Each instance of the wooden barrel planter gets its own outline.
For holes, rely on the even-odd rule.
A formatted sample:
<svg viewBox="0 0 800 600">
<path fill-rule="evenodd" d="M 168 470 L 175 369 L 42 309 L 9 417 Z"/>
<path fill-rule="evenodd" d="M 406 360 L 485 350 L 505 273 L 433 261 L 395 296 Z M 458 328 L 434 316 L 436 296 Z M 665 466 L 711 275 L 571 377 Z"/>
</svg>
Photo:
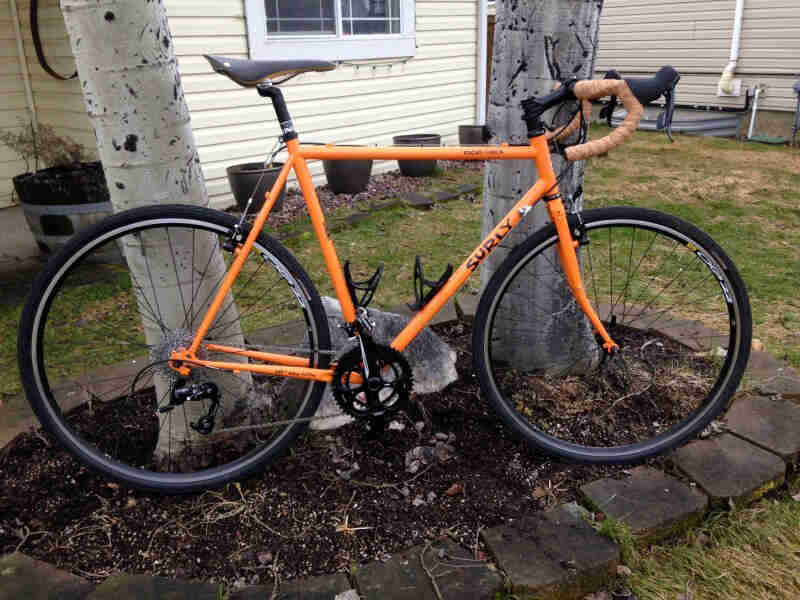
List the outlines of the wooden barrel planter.
<svg viewBox="0 0 800 600">
<path fill-rule="evenodd" d="M 47 253 L 58 252 L 75 233 L 92 225 L 111 215 L 113 211 L 101 163 L 80 163 L 73 167 L 54 167 L 16 176 L 12 180 L 29 227 L 41 251 Z"/>
</svg>

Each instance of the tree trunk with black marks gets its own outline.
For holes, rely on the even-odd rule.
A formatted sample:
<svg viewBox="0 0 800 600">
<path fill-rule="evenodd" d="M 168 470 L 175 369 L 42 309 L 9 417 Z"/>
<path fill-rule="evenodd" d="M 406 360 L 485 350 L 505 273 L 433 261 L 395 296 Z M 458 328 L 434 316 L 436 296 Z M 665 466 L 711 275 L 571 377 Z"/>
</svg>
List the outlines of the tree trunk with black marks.
<svg viewBox="0 0 800 600">
<path fill-rule="evenodd" d="M 498 2 L 492 62 L 492 76 L 487 123 L 495 142 L 506 141 L 512 144 L 528 144 L 528 139 L 520 102 L 532 96 L 550 93 L 556 84 L 573 78 L 590 80 L 594 72 L 602 0 L 506 0 Z M 519 302 L 512 306 L 515 319 L 504 321 L 500 313 L 494 332 L 493 352 L 521 368 L 537 368 L 553 364 L 553 357 L 566 357 L 577 340 L 566 338 L 557 326 L 563 319 L 550 318 L 543 322 L 541 309 L 534 311 L 532 307 L 552 307 L 553 313 L 561 311 L 572 295 L 562 278 L 553 282 L 552 269 L 535 267 L 517 280 Z M 483 232 L 485 236 L 539 178 L 533 161 L 490 161 L 486 167 L 483 203 Z M 484 287 L 511 250 L 538 229 L 549 222 L 545 204 L 542 200 L 485 262 L 481 274 Z M 553 154 L 553 164 L 556 175 L 564 174 L 559 186 L 567 211 L 581 211 L 584 170 L 584 162 L 569 164 L 560 156 Z M 554 126 L 565 125 L 577 109 L 577 103 L 568 103 L 563 110 L 554 109 L 544 118 Z M 588 328 L 580 343 L 594 344 L 591 332 Z M 579 320 L 582 314 L 573 301 L 570 308 Z M 581 135 L 578 131 L 567 142 L 574 142 Z M 559 261 L 554 253 L 550 260 Z"/>
<path fill-rule="evenodd" d="M 85 102 L 96 136 L 99 156 L 102 161 L 115 212 L 158 203 L 177 203 L 207 206 L 208 200 L 163 3 L 117 0 L 100 3 L 83 0 L 61 0 L 61 6 L 76 62 Z M 184 326 L 185 308 L 175 301 L 179 289 L 189 297 L 192 286 L 197 298 L 212 297 L 214 283 L 224 274 L 226 267 L 215 235 L 201 240 L 177 233 L 170 239 L 154 234 L 142 236 L 138 241 L 126 236 L 123 250 L 136 285 L 146 342 L 151 348 L 163 346 L 165 337 Z M 174 453 L 176 440 L 191 441 L 197 434 L 185 425 L 205 413 L 200 402 L 184 404 L 189 418 L 173 419 L 170 428 L 162 426 L 156 453 L 157 460 L 167 452 L 171 434 Z M 189 254 L 210 258 L 206 279 L 211 287 L 200 290 L 191 275 L 193 261 Z M 233 324 L 217 335 L 234 344 L 243 344 L 236 306 L 232 306 L 224 318 Z M 157 397 L 166 399 L 171 379 L 160 374 L 154 377 Z M 165 333 L 151 318 L 145 318 L 147 307 L 158 307 L 158 317 L 169 331 Z M 159 256 L 170 255 L 174 252 L 176 259 L 157 260 Z M 196 306 L 196 312 L 202 316 L 202 307 Z M 224 306 L 233 301 L 230 295 Z"/>
</svg>

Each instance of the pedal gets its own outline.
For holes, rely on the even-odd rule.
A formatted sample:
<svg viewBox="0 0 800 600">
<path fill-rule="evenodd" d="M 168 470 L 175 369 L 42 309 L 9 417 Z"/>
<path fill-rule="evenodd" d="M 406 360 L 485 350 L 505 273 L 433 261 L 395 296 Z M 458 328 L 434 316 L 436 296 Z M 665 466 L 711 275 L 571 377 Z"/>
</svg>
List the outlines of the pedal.
<svg viewBox="0 0 800 600">
<path fill-rule="evenodd" d="M 452 274 L 453 268 L 451 264 L 448 264 L 442 276 L 436 281 L 426 280 L 423 275 L 420 257 L 417 255 L 415 260 L 414 275 L 414 282 L 415 302 L 406 304 L 410 309 L 414 311 L 422 310 L 447 282 Z"/>
<path fill-rule="evenodd" d="M 346 261 L 344 267 L 344 273 L 348 289 L 351 299 L 355 306 L 365 308 L 369 305 L 380 282 L 384 269 L 384 264 L 380 265 L 372 277 L 363 281 L 354 281 L 351 274 L 349 261 Z M 363 292 L 360 299 L 357 296 L 358 292 Z"/>
</svg>

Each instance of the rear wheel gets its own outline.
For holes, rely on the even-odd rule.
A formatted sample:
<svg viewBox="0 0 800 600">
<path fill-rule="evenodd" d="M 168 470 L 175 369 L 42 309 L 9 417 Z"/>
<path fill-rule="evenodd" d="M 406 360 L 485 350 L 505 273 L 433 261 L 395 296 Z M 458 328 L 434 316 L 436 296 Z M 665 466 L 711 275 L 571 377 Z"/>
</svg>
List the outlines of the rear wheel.
<svg viewBox="0 0 800 600">
<path fill-rule="evenodd" d="M 286 449 L 307 426 L 321 399 L 325 384 L 248 373 L 194 367 L 189 378 L 182 378 L 167 364 L 172 351 L 190 344 L 235 255 L 221 248 L 236 219 L 223 213 L 191 206 L 159 206 L 119 213 L 73 239 L 37 279 L 21 319 L 18 342 L 22 379 L 29 399 L 42 424 L 85 464 L 134 487 L 168 493 L 187 492 L 217 486 L 245 477 Z M 330 358 L 329 330 L 318 292 L 297 262 L 279 243 L 262 233 L 213 321 L 205 342 L 303 357 L 311 367 L 326 367 Z M 210 360 L 242 362 L 248 360 L 209 350 L 204 343 L 197 355 Z"/>
<path fill-rule="evenodd" d="M 648 210 L 624 207 L 592 210 L 570 218 L 571 229 L 581 235 L 581 220 L 586 234 L 578 252 L 585 289 L 620 352 L 607 357 L 568 288 L 555 248 L 558 238 L 553 226 L 545 227 L 513 251 L 490 280 L 479 306 L 473 332 L 474 363 L 485 394 L 504 422 L 525 440 L 555 455 L 588 463 L 632 463 L 669 450 L 704 428 L 726 405 L 741 380 L 749 355 L 752 323 L 746 288 L 731 261 L 714 241 L 698 229 L 671 216 Z"/>
</svg>

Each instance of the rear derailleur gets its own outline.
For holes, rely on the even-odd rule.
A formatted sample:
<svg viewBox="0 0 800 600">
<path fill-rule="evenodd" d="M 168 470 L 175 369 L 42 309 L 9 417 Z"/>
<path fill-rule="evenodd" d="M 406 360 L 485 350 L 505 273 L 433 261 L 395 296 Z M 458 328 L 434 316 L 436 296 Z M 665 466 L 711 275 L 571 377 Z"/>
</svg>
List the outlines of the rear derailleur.
<svg viewBox="0 0 800 600">
<path fill-rule="evenodd" d="M 167 413 L 189 401 L 210 401 L 209 407 L 206 413 L 195 422 L 189 422 L 190 427 L 195 431 L 202 434 L 209 434 L 213 431 L 215 424 L 215 417 L 219 407 L 219 390 L 217 385 L 212 382 L 195 383 L 191 384 L 186 380 L 180 379 L 173 384 L 170 396 L 170 403 L 157 409 L 159 413 Z"/>
</svg>

